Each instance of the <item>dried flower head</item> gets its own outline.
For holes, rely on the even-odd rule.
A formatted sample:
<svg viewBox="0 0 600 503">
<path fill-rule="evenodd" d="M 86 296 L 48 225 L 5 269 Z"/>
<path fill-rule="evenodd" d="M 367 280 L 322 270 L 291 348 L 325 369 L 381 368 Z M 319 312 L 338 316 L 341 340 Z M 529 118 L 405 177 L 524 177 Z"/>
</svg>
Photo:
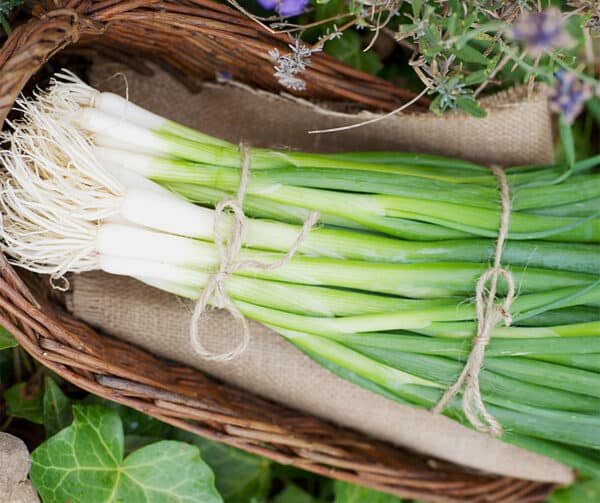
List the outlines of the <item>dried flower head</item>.
<svg viewBox="0 0 600 503">
<path fill-rule="evenodd" d="M 570 35 L 566 32 L 564 20 L 560 10 L 556 8 L 549 8 L 540 12 L 525 12 L 517 22 L 507 31 L 507 35 L 511 38 L 524 42 L 530 55 L 536 56 L 557 47 L 568 47 L 573 44 L 573 40 Z"/>
<path fill-rule="evenodd" d="M 298 91 L 302 91 L 306 89 L 306 82 L 301 78 L 298 75 L 305 71 L 311 62 L 311 57 L 312 53 L 321 50 L 319 45 L 315 50 L 309 47 L 297 38 L 294 43 L 289 45 L 291 52 L 282 56 L 277 49 L 270 50 L 268 54 L 275 63 L 274 67 L 275 71 L 274 75 L 277 77 L 280 84 L 289 89 Z"/>
<path fill-rule="evenodd" d="M 289 17 L 298 15 L 305 11 L 308 4 L 308 0 L 257 0 L 260 6 L 267 10 L 275 10 L 280 16 Z"/>
<path fill-rule="evenodd" d="M 556 83 L 550 95 L 550 106 L 552 110 L 563 114 L 564 120 L 569 124 L 573 123 L 575 119 L 581 111 L 584 105 L 585 101 L 591 97 L 592 93 L 589 85 L 583 81 L 573 72 L 560 71 L 556 73 Z"/>
</svg>

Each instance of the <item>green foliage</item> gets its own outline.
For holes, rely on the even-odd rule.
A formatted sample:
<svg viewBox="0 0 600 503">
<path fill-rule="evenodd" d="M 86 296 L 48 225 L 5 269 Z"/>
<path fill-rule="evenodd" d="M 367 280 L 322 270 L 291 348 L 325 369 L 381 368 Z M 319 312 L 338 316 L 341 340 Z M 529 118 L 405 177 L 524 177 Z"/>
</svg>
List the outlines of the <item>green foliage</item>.
<svg viewBox="0 0 600 503">
<path fill-rule="evenodd" d="M 43 424 L 44 420 L 43 401 L 43 397 L 42 390 L 38 387 L 32 386 L 25 382 L 21 382 L 12 386 L 4 392 L 4 399 L 7 405 L 7 415 L 14 417 L 23 418 L 38 424 Z"/>
<path fill-rule="evenodd" d="M 346 2 L 339 0 L 313 0 L 314 8 L 302 16 L 300 26 L 278 21 L 274 27 L 285 30 L 315 47 L 324 46 L 325 51 L 353 67 L 388 78 L 402 77 L 403 84 L 417 90 L 425 86 L 433 97 L 431 110 L 437 113 L 458 109 L 479 118 L 486 116 L 478 103 L 480 93 L 536 82 L 555 84 L 558 70 L 573 73 L 591 90 L 599 83 L 592 69 L 584 70 L 583 54 L 589 53 L 590 45 L 585 36 L 600 37 L 600 5 L 592 1 L 535 2 L 527 0 L 505 2 L 466 0 L 448 0 L 439 2 L 416 0 L 405 2 L 394 0 L 382 3 L 367 3 L 361 0 Z M 404 75 L 406 70 L 415 72 L 419 79 L 418 85 Z M 370 42 L 378 38 L 388 39 L 379 46 Z M 390 46 L 392 36 L 398 43 L 393 50 Z M 402 70 L 389 71 L 394 66 Z"/>
<path fill-rule="evenodd" d="M 351 503 L 362 501 L 377 503 L 400 503 L 397 498 L 346 483 L 331 481 L 296 468 L 275 464 L 268 460 L 172 427 L 138 411 L 91 395 L 74 404 L 59 386 L 60 380 L 47 376 L 43 379 L 33 379 L 12 385 L 3 395 L 8 415 L 44 425 L 48 439 L 33 452 L 31 477 L 44 502 L 100 503 L 117 501 L 138 502 L 168 502 L 283 503 Z M 0 367 L 4 383 L 9 378 L 12 368 L 11 352 L 0 350 Z"/>
<path fill-rule="evenodd" d="M 363 45 L 361 37 L 356 31 L 348 30 L 343 33 L 341 37 L 336 38 L 328 42 L 325 47 L 325 51 L 348 65 L 367 73 L 375 74 L 383 68 L 383 66 L 377 54 L 371 51 L 363 52 Z"/>
<path fill-rule="evenodd" d="M 203 460 L 214 470 L 217 489 L 226 503 L 246 503 L 254 499 L 258 502 L 266 501 L 271 488 L 271 461 L 258 457 L 224 444 L 213 442 L 188 432 L 174 428 L 153 418 L 133 409 L 90 395 L 81 402 L 89 406 L 102 406 L 117 412 L 121 419 L 124 437 L 124 448 L 125 454 L 165 439 L 179 441 L 194 445 L 199 448 Z M 62 411 L 62 415 L 50 413 L 45 419 L 46 424 L 57 415 L 62 416 L 63 426 L 70 423 L 67 415 L 71 408 L 65 406 L 69 401 L 53 382 L 46 385 L 45 397 L 52 395 L 56 410 Z"/>
<path fill-rule="evenodd" d="M 595 97 L 587 101 L 586 107 L 590 115 L 599 127 L 600 125 L 600 98 Z"/>
<path fill-rule="evenodd" d="M 163 441 L 138 449 L 124 459 L 124 443 L 123 424 L 117 412 L 102 406 L 73 406 L 74 423 L 49 439 L 32 453 L 32 464 L 30 476 L 45 503 L 61 503 L 67 501 L 74 503 L 106 503 L 116 501 L 160 503 L 167 501 L 192 503 L 200 501 L 210 503 L 222 501 L 214 486 L 214 474 L 200 457 L 199 450 L 194 446 L 174 441 Z"/>
<path fill-rule="evenodd" d="M 473 116 L 478 118 L 482 118 L 487 116 L 487 111 L 483 110 L 477 101 L 471 96 L 458 96 L 456 99 L 456 106 L 461 110 Z"/>
<path fill-rule="evenodd" d="M 10 25 L 8 19 L 11 13 L 17 8 L 24 4 L 26 0 L 0 0 L 0 26 L 5 33 L 9 34 L 11 31 Z"/>
<path fill-rule="evenodd" d="M 466 87 L 466 82 L 459 76 L 440 80 L 432 90 L 431 93 L 438 93 L 430 105 L 430 110 L 438 115 L 448 110 L 459 109 L 469 114 L 479 118 L 484 117 L 488 114 L 481 108 L 479 104 L 472 95 L 472 91 Z"/>
<path fill-rule="evenodd" d="M 93 395 L 88 395 L 82 402 L 82 404 L 89 405 L 101 405 L 115 410 L 121 418 L 123 425 L 124 434 L 127 436 L 133 436 L 151 438 L 158 437 L 172 439 L 172 434 L 173 428 L 166 424 L 136 410 L 104 399 Z"/>
<path fill-rule="evenodd" d="M 0 326 L 0 386 L 6 386 L 9 381 L 9 378 L 11 373 L 13 360 L 11 351 L 3 351 L 18 346 L 17 342 L 7 330 Z"/>
<path fill-rule="evenodd" d="M 11 351 L 0 351 L 0 386 L 4 387 L 9 383 L 11 374 L 13 361 Z"/>
<path fill-rule="evenodd" d="M 578 482 L 571 486 L 557 491 L 547 500 L 547 503 L 585 503 L 600 502 L 600 480 L 588 480 L 586 481 Z"/>
<path fill-rule="evenodd" d="M 43 397 L 43 420 L 47 436 L 51 436 L 70 425 L 73 419 L 70 400 L 64 394 L 60 388 L 52 378 L 46 376 Z"/>
<path fill-rule="evenodd" d="M 565 158 L 566 169 L 571 173 L 575 164 L 575 146 L 572 128 L 565 122 L 563 117 L 561 116 L 559 120 L 559 134 Z"/>
<path fill-rule="evenodd" d="M 0 327 L 0 351 L 9 348 L 15 347 L 19 344 L 16 341 L 8 331 L 2 327 Z"/>
<path fill-rule="evenodd" d="M 361 503 L 365 502 L 372 503 L 402 503 L 402 500 L 394 496 L 358 486 L 340 481 L 335 481 L 334 485 L 335 491 L 335 499 L 334 503 Z"/>
<path fill-rule="evenodd" d="M 272 475 L 270 461 L 223 444 L 214 442 L 181 430 L 175 430 L 173 438 L 193 444 L 200 448 L 201 455 L 215 472 L 216 486 L 226 503 L 246 503 L 254 498 L 258 501 L 264 501 L 268 497 L 271 487 Z"/>
<path fill-rule="evenodd" d="M 272 501 L 272 503 L 322 503 L 317 499 L 312 496 L 312 495 L 305 491 L 295 484 L 289 483 Z"/>
</svg>

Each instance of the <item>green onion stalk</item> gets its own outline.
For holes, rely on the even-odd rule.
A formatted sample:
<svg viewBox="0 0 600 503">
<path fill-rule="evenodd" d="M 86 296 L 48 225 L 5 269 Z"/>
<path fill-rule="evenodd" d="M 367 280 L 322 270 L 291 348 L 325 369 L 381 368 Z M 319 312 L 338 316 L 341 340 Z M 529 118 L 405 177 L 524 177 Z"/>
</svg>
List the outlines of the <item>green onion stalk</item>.
<svg viewBox="0 0 600 503">
<path fill-rule="evenodd" d="M 233 272 L 224 285 L 227 295 L 243 315 L 269 326 L 330 371 L 391 400 L 431 409 L 462 371 L 477 329 L 473 299 L 477 281 L 492 263 L 501 212 L 496 177 L 483 165 L 436 156 L 395 153 L 317 154 L 250 147 L 250 171 L 244 203 L 243 247 L 235 260 L 272 264 L 283 258 L 295 242 L 309 211 L 320 211 L 319 226 L 307 234 L 294 257 L 279 268 L 246 267 Z M 214 206 L 238 193 L 243 153 L 238 146 L 209 136 L 153 114 L 113 94 L 97 91 L 65 72 L 44 92 L 16 103 L 23 116 L 3 135 L 1 208 L 3 223 L 0 235 L 5 252 L 16 265 L 59 279 L 67 273 L 97 270 L 134 277 L 150 285 L 192 299 L 198 299 L 222 260 L 213 231 L 229 236 L 236 225 L 232 214 L 215 215 Z M 600 176 L 594 172 L 599 157 L 575 163 L 567 173 L 562 166 L 524 166 L 506 169 L 511 192 L 510 228 L 501 263 L 511 272 L 519 292 L 511 307 L 513 326 L 495 328 L 479 380 L 485 407 L 503 426 L 502 440 L 556 459 L 590 476 L 600 476 L 600 237 Z M 458 394 L 442 413 L 469 427 Z M 500 280 L 499 296 L 508 288 Z"/>
</svg>

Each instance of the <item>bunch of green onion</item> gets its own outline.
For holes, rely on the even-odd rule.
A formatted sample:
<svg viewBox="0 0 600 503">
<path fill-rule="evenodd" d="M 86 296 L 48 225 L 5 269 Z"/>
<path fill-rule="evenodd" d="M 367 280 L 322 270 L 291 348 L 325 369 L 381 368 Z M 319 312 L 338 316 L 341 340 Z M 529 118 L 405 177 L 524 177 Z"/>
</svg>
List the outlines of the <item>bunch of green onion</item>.
<svg viewBox="0 0 600 503">
<path fill-rule="evenodd" d="M 476 282 L 492 260 L 500 218 L 498 181 L 488 168 L 471 163 L 427 155 L 391 153 L 355 153 L 330 155 L 252 148 L 250 178 L 242 207 L 248 218 L 243 237 L 244 246 L 237 259 L 272 263 L 283 257 L 294 242 L 310 210 L 320 211 L 320 226 L 309 233 L 291 262 L 272 270 L 252 268 L 238 270 L 226 282 L 226 292 L 243 315 L 269 326 L 331 371 L 392 401 L 431 409 L 462 371 L 476 328 L 473 298 Z M 214 205 L 235 195 L 240 183 L 240 148 L 157 116 L 113 94 L 99 92 L 65 73 L 47 91 L 17 103 L 23 116 L 4 134 L 1 235 L 4 251 L 14 263 L 57 280 L 67 273 L 98 269 L 133 277 L 167 291 L 196 300 L 221 260 L 214 244 Z M 495 328 L 479 381 L 486 408 L 503 426 L 502 440 L 556 459 L 590 476 L 600 476 L 600 176 L 592 171 L 600 158 L 575 163 L 566 177 L 561 166 L 531 166 L 506 169 L 512 198 L 509 235 L 502 257 L 502 265 L 511 271 L 519 292 L 512 306 L 513 326 Z M 468 426 L 457 395 L 443 413 Z M 224 235 L 231 231 L 234 219 L 227 215 L 219 224 Z M 507 286 L 499 282 L 500 296 Z"/>
</svg>

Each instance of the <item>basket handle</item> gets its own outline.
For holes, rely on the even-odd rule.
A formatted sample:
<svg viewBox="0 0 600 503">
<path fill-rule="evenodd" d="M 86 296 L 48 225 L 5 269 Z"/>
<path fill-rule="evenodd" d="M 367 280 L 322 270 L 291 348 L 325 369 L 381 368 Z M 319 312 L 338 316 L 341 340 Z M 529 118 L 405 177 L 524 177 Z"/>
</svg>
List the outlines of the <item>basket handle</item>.
<svg viewBox="0 0 600 503">
<path fill-rule="evenodd" d="M 0 125 L 4 122 L 18 95 L 29 80 L 43 65 L 50 58 L 57 52 L 78 40 L 82 34 L 97 35 L 101 34 L 103 30 L 103 24 L 95 22 L 81 16 L 77 6 L 58 9 L 47 12 L 40 12 L 39 16 L 16 28 L 11 34 L 0 50 Z M 77 4 L 82 8 L 86 3 L 74 1 L 67 4 Z"/>
</svg>

